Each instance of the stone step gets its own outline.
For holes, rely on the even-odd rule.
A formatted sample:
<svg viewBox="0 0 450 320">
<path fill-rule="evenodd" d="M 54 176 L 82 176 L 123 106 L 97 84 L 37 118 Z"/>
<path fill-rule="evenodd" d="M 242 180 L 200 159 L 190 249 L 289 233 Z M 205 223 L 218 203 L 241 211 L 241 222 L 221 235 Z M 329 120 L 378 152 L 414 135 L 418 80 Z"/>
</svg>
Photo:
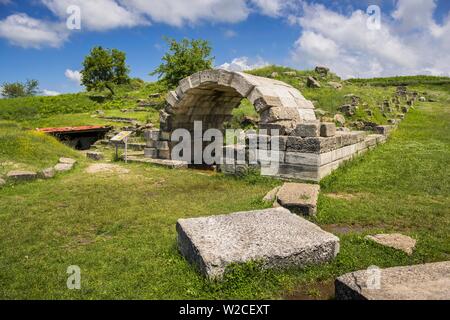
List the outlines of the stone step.
<svg viewBox="0 0 450 320">
<path fill-rule="evenodd" d="M 314 216 L 317 212 L 317 202 L 320 189 L 320 186 L 316 184 L 292 183 L 285 183 L 280 189 L 277 194 L 277 200 L 280 205 L 296 213 L 305 215 Z"/>
<path fill-rule="evenodd" d="M 382 269 L 371 268 L 367 270 L 362 270 L 346 274 L 336 279 L 335 286 L 336 299 L 341 300 L 450 300 L 450 261 L 425 264 L 411 266 L 397 267 Z"/>
<path fill-rule="evenodd" d="M 127 156 L 128 162 L 143 163 L 151 164 L 166 167 L 173 169 L 187 169 L 188 167 L 188 163 L 184 161 L 170 160 L 156 159 L 139 157 L 133 156 L 129 156 L 128 158 Z"/>
<path fill-rule="evenodd" d="M 180 252 L 189 262 L 195 265 L 202 274 L 211 279 L 219 279 L 223 277 L 227 266 L 236 263 L 243 263 L 251 261 L 259 261 L 264 268 L 278 268 L 301 267 L 320 264 L 332 261 L 339 251 L 339 240 L 336 236 L 324 231 L 314 224 L 292 213 L 284 208 L 274 208 L 269 209 L 198 218 L 184 219 L 178 220 L 176 228 L 178 235 L 177 241 Z"/>
</svg>

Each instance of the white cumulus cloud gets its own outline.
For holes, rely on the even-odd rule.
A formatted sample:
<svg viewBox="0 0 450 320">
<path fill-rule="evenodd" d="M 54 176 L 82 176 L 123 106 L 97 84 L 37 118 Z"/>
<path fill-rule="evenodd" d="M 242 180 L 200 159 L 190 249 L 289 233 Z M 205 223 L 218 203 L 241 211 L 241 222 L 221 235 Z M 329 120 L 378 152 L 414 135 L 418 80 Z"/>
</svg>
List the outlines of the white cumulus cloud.
<svg viewBox="0 0 450 320">
<path fill-rule="evenodd" d="M 234 59 L 230 62 L 229 63 L 225 63 L 217 67 L 217 69 L 222 69 L 230 71 L 239 71 L 237 72 L 261 68 L 266 66 L 270 64 L 264 60 L 260 57 L 256 57 L 255 61 L 250 61 L 249 57 L 242 56 L 244 57 L 239 57 Z"/>
<path fill-rule="evenodd" d="M 0 36 L 6 39 L 12 44 L 26 48 L 40 48 L 45 46 L 54 47 L 59 47 L 67 39 L 68 34 L 62 25 L 57 23 L 51 23 L 29 17 L 28 14 L 13 14 L 0 21 Z"/>
<path fill-rule="evenodd" d="M 59 92 L 45 89 L 42 91 L 42 95 L 47 96 L 56 96 L 62 94 Z"/>
<path fill-rule="evenodd" d="M 65 74 L 66 78 L 77 83 L 77 84 L 81 84 L 81 82 L 82 74 L 78 71 L 76 70 L 66 69 Z"/>
<path fill-rule="evenodd" d="M 335 12 L 321 5 L 313 4 L 304 4 L 302 16 L 289 20 L 301 26 L 302 32 L 299 38 L 294 44 L 291 54 L 292 60 L 296 66 L 303 68 L 310 68 L 316 65 L 328 65 L 334 71 L 344 78 L 422 74 L 435 74 L 450 75 L 450 56 L 448 52 L 450 45 L 450 16 L 443 25 L 438 25 L 432 18 L 432 13 L 435 8 L 434 1 L 424 0 L 412 0 L 411 3 L 416 3 L 416 9 L 421 9 L 428 22 L 420 24 L 416 23 L 410 25 L 407 16 L 412 11 L 410 1 L 400 0 L 391 16 L 383 16 L 381 30 L 368 30 L 367 23 L 368 17 L 365 12 L 358 10 L 348 15 Z"/>
<path fill-rule="evenodd" d="M 70 6 L 77 6 L 80 8 L 81 28 L 85 28 L 89 30 L 100 31 L 108 30 L 121 27 L 132 27 L 149 24 L 149 22 L 143 17 L 141 13 L 135 10 L 129 9 L 124 5 L 120 5 L 122 1 L 108 0 L 41 0 L 43 4 L 64 22 L 69 16 L 66 9 Z M 132 1 L 126 1 L 127 4 Z"/>
</svg>

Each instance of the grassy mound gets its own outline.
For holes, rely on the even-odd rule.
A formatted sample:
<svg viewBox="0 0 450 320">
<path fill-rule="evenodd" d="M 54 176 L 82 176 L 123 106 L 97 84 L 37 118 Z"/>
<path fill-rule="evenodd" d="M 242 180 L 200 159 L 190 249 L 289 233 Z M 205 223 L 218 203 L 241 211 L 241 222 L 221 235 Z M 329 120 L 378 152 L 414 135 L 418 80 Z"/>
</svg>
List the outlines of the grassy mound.
<svg viewBox="0 0 450 320">
<path fill-rule="evenodd" d="M 54 138 L 43 133 L 35 131 L 24 130 L 18 125 L 12 122 L 0 121 L 0 175 L 5 174 L 11 170 L 40 170 L 55 165 L 58 161 L 59 157 L 77 157 L 77 152 L 62 144 Z"/>
</svg>

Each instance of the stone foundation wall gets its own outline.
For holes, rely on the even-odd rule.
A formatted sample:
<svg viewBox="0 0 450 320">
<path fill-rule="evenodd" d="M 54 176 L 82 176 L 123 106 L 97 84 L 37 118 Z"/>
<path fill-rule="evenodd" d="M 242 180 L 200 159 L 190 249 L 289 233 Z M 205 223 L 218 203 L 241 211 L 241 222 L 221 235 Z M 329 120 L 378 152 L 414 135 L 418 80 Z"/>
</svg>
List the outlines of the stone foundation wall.
<svg viewBox="0 0 450 320">
<path fill-rule="evenodd" d="M 239 145 L 223 146 L 223 161 L 217 165 L 218 170 L 228 174 L 234 174 L 239 175 L 244 174 L 250 170 L 260 170 L 262 175 L 282 178 L 318 181 L 330 174 L 345 162 L 385 142 L 388 135 L 391 131 L 393 126 L 379 126 L 375 128 L 376 134 L 370 134 L 366 131 L 336 131 L 334 123 L 319 123 L 315 121 L 297 125 L 296 130 L 289 136 L 273 136 L 253 134 L 255 141 L 261 142 L 257 150 L 251 150 L 248 144 L 249 138 L 246 145 Z M 144 155 L 149 158 L 171 159 L 171 149 L 176 142 L 164 140 L 159 130 L 148 130 L 144 133 L 148 144 Z M 245 153 L 245 163 L 238 163 L 238 153 Z M 270 151 L 275 140 L 278 140 L 278 149 Z M 233 158 L 227 158 L 231 153 Z"/>
<path fill-rule="evenodd" d="M 263 150 L 257 151 L 257 164 L 230 164 L 220 165 L 219 168 L 222 172 L 229 174 L 241 174 L 247 170 L 251 169 L 255 169 L 261 170 L 262 175 L 278 177 L 290 179 L 297 179 L 313 181 L 318 181 L 330 174 L 345 162 L 369 150 L 386 141 L 387 135 L 390 132 L 391 126 L 383 126 L 378 129 L 386 134 L 370 134 L 364 131 L 349 131 L 351 132 L 337 131 L 331 136 L 324 137 L 320 136 L 319 131 L 312 131 L 309 135 L 315 134 L 317 136 L 297 136 L 263 137 L 262 141 L 275 138 L 279 139 L 279 151 L 270 151 L 275 153 L 272 158 L 270 153 Z M 229 146 L 225 148 L 233 147 L 237 149 L 246 148 L 248 151 L 248 146 Z M 318 126 L 334 126 L 334 124 L 318 124 Z M 310 124 L 303 124 L 298 126 L 310 126 Z M 297 128 L 301 130 L 309 130 L 304 128 Z M 322 131 L 323 136 L 327 131 Z"/>
</svg>

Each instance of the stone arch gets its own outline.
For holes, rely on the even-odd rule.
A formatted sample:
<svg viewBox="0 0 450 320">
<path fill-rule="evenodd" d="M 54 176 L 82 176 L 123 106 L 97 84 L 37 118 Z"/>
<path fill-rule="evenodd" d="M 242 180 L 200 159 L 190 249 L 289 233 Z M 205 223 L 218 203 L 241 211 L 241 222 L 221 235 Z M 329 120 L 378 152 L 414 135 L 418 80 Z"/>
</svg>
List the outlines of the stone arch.
<svg viewBox="0 0 450 320">
<path fill-rule="evenodd" d="M 256 76 L 244 73 L 221 70 L 206 70 L 194 74 L 180 81 L 179 85 L 174 91 L 170 91 L 166 98 L 167 104 L 160 114 L 160 126 L 162 136 L 169 137 L 172 131 L 179 128 L 183 128 L 192 131 L 194 121 L 202 121 L 204 130 L 211 128 L 223 129 L 223 123 L 232 118 L 232 110 L 240 105 L 242 99 L 247 98 L 253 105 L 260 116 L 260 129 L 279 129 L 281 134 L 289 134 L 299 124 L 305 121 L 316 120 L 313 103 L 305 99 L 299 91 L 290 85 L 280 81 Z"/>
</svg>

